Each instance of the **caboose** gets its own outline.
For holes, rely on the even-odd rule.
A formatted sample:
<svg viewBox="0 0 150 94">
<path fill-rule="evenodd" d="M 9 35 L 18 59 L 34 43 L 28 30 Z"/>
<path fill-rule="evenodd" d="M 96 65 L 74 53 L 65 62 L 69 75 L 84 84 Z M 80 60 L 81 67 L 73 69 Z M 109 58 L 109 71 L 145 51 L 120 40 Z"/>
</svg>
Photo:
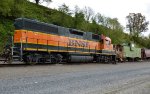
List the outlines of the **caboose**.
<svg viewBox="0 0 150 94">
<path fill-rule="evenodd" d="M 13 37 L 13 41 L 12 54 L 13 60 L 17 60 L 22 61 L 28 64 L 43 63 L 49 62 L 50 63 L 72 62 L 98 62 L 107 63 L 111 62 L 112 63 L 116 63 L 116 55 L 114 49 L 113 51 L 113 46 L 110 38 L 103 35 L 93 34 L 95 33 L 89 32 L 85 32 L 78 30 L 70 28 L 67 28 L 46 23 L 35 20 L 33 20 L 25 18 L 20 18 L 16 19 L 14 24 L 15 28 L 14 36 Z"/>
<path fill-rule="evenodd" d="M 141 48 L 135 47 L 133 43 L 126 43 L 119 45 L 115 45 L 114 47 L 115 49 L 113 50 L 115 50 L 117 55 L 115 56 L 117 56 L 117 60 L 122 62 L 127 61 L 137 61 L 141 60 L 142 56 L 141 58 Z"/>
</svg>

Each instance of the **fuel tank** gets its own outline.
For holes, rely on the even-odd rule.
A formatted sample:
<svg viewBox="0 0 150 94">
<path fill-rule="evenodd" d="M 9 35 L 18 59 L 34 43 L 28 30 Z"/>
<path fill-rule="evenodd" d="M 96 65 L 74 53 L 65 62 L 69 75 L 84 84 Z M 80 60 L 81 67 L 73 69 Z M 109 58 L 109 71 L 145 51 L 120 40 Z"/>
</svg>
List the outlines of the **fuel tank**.
<svg viewBox="0 0 150 94">
<path fill-rule="evenodd" d="M 83 56 L 75 55 L 71 55 L 70 58 L 70 62 L 76 62 L 74 63 L 83 62 L 92 62 L 93 60 L 93 56 Z"/>
</svg>

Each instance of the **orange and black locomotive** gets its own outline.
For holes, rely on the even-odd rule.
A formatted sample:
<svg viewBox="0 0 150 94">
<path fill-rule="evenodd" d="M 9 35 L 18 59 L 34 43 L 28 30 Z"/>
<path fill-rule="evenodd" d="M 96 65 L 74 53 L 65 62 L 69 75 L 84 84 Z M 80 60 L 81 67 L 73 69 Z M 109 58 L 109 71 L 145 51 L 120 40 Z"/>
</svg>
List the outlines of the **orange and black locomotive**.
<svg viewBox="0 0 150 94">
<path fill-rule="evenodd" d="M 108 62 L 116 63 L 116 55 L 114 50 L 113 49 L 113 45 L 111 44 L 111 40 L 110 38 L 103 35 L 100 35 L 94 34 L 90 32 L 85 32 L 78 30 L 54 25 L 25 18 L 20 18 L 16 19 L 14 24 L 15 26 L 15 31 L 13 39 L 13 48 L 12 53 L 14 61 L 16 59 L 28 63 L 43 63 L 48 62 L 52 63 L 71 62 L 95 62 L 110 63 Z"/>
</svg>

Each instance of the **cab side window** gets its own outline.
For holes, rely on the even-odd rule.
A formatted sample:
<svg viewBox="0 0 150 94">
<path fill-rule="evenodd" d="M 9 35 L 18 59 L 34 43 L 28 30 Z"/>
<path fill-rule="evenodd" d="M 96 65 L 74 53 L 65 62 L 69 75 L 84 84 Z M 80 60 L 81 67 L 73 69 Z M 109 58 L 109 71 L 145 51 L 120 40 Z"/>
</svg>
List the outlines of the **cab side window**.
<svg viewBox="0 0 150 94">
<path fill-rule="evenodd" d="M 102 40 L 104 39 L 100 40 L 101 44 L 104 44 L 104 40 Z"/>
<path fill-rule="evenodd" d="M 104 40 L 106 41 L 106 45 L 110 45 L 111 44 L 109 40 Z"/>
</svg>

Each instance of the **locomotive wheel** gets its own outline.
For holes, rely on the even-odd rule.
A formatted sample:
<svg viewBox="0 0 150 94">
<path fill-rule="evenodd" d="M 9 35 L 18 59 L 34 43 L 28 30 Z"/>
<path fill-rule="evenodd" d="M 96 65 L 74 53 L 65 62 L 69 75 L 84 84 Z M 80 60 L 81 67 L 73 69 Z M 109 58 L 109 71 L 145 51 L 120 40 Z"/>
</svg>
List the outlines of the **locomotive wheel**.
<svg viewBox="0 0 150 94">
<path fill-rule="evenodd" d="M 51 64 L 52 63 L 57 63 L 56 57 L 54 55 L 50 55 Z"/>
<path fill-rule="evenodd" d="M 116 60 L 115 62 L 114 60 L 112 64 L 117 64 Z"/>
<path fill-rule="evenodd" d="M 99 57 L 97 57 L 96 60 L 97 63 L 99 63 Z"/>
<path fill-rule="evenodd" d="M 104 61 L 107 65 L 109 63 L 109 59 L 106 55 L 105 57 L 105 61 Z"/>
<path fill-rule="evenodd" d="M 103 63 L 101 61 L 101 57 L 99 57 L 101 56 L 97 57 L 96 62 L 99 63 Z"/>
<path fill-rule="evenodd" d="M 112 56 L 111 59 L 112 64 L 117 64 L 116 57 L 117 56 Z"/>
<path fill-rule="evenodd" d="M 63 56 L 61 54 L 57 54 L 57 57 L 56 55 L 57 58 L 56 57 L 57 62 L 57 63 L 61 63 L 63 59 Z"/>
<path fill-rule="evenodd" d="M 12 57 L 10 56 L 8 57 L 6 62 L 9 64 L 13 63 L 12 62 Z"/>
<path fill-rule="evenodd" d="M 117 64 L 117 62 L 116 61 L 112 61 L 112 64 Z"/>
<path fill-rule="evenodd" d="M 133 61 L 137 61 L 137 62 L 141 59 L 137 57 L 133 59 L 135 60 Z"/>
<path fill-rule="evenodd" d="M 28 55 L 25 63 L 28 64 L 33 65 L 38 63 L 38 59 L 36 55 Z"/>
</svg>

